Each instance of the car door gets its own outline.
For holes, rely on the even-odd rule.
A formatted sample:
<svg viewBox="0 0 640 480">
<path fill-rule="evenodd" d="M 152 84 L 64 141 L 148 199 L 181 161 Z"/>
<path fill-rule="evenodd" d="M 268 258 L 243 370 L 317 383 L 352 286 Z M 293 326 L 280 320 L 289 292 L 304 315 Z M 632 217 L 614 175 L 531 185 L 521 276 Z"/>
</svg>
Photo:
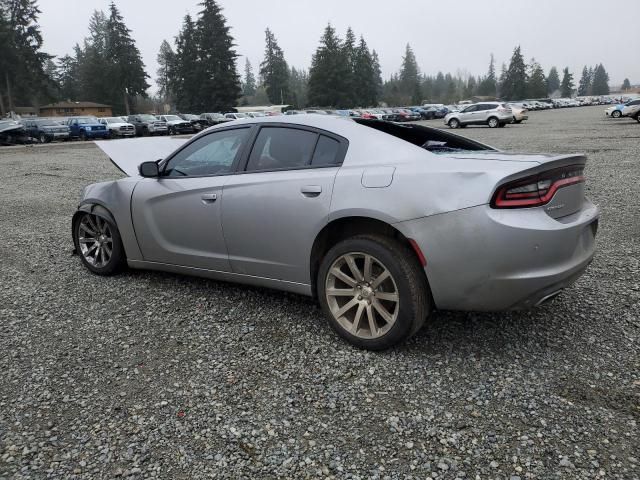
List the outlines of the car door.
<svg viewBox="0 0 640 480">
<path fill-rule="evenodd" d="M 460 120 L 461 123 L 466 124 L 473 123 L 473 117 L 476 113 L 477 109 L 477 105 L 470 105 L 460 112 L 459 116 Z"/>
<path fill-rule="evenodd" d="M 261 127 L 258 132 L 243 172 L 229 178 L 224 188 L 223 214 L 222 222 L 233 272 L 241 274 L 305 284 L 309 284 L 309 265 L 312 245 L 317 234 L 327 222 L 335 176 L 344 157 L 348 145 L 347 140 L 326 132 L 287 124 L 269 124 Z"/>
<path fill-rule="evenodd" d="M 132 199 L 132 217 L 138 242 L 145 261 L 219 271 L 231 271 L 221 224 L 221 206 L 224 201 L 223 187 L 236 167 L 250 134 L 251 126 L 246 126 L 212 132 L 189 143 L 161 164 L 161 177 L 142 179 L 135 188 Z"/>
</svg>

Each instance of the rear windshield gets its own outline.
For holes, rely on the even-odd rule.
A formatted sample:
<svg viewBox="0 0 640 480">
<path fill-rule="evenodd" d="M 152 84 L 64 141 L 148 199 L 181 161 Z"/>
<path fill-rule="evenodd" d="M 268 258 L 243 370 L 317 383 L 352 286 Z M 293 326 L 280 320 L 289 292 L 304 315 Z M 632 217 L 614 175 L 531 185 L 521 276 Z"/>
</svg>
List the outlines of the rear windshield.
<svg viewBox="0 0 640 480">
<path fill-rule="evenodd" d="M 434 128 L 417 125 L 402 125 L 395 123 L 377 120 L 359 119 L 353 119 L 357 123 L 378 130 L 398 138 L 425 149 L 433 153 L 447 153 L 467 151 L 496 151 L 493 148 L 475 141 Z"/>
<path fill-rule="evenodd" d="M 39 120 L 41 121 L 36 121 L 36 124 L 39 126 L 60 126 L 61 124 L 55 121 L 51 120 Z"/>
</svg>

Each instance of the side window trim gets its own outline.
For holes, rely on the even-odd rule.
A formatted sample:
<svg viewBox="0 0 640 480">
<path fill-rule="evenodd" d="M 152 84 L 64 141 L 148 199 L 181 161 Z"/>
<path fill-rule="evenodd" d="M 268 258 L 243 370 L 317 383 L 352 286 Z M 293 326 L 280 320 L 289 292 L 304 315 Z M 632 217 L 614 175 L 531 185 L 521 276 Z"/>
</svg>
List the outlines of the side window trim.
<svg viewBox="0 0 640 480">
<path fill-rule="evenodd" d="M 286 123 L 274 122 L 255 124 L 255 130 L 252 136 L 247 143 L 247 148 L 243 154 L 239 163 L 236 173 L 241 174 L 252 174 L 279 171 L 290 171 L 310 169 L 340 167 L 343 163 L 348 149 L 349 143 L 347 139 L 339 135 L 332 132 L 310 126 Z M 306 131 L 318 134 L 315 145 L 310 158 L 310 162 L 312 162 L 321 136 L 323 135 L 339 142 L 340 147 L 335 164 L 327 165 L 314 165 L 310 164 L 302 167 L 252 171 L 247 171 L 248 163 L 256 141 L 261 130 L 268 127 L 275 128 L 286 128 Z"/>
</svg>

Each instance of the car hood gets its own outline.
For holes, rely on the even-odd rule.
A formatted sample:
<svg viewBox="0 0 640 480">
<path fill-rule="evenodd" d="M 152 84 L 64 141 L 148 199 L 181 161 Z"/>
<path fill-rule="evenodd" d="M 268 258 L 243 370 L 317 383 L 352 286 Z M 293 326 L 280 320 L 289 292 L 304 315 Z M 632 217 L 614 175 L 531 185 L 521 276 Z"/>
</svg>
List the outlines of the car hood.
<svg viewBox="0 0 640 480">
<path fill-rule="evenodd" d="M 110 123 L 105 126 L 112 127 L 116 127 L 129 126 L 133 126 L 132 124 L 124 122 L 119 122 L 121 123 Z"/>
<path fill-rule="evenodd" d="M 138 166 L 145 161 L 156 161 L 166 158 L 172 153 L 186 143 L 187 139 L 182 139 L 167 137 L 159 137 L 155 138 L 146 138 L 100 141 L 94 142 L 110 159 L 122 172 L 129 176 L 139 176 Z"/>
</svg>

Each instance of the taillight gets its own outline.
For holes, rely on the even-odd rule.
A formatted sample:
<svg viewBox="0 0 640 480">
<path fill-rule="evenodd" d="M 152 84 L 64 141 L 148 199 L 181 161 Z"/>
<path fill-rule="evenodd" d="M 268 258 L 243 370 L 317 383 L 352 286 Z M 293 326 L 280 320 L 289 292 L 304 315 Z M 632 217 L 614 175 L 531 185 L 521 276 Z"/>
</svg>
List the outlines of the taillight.
<svg viewBox="0 0 640 480">
<path fill-rule="evenodd" d="M 553 197 L 558 189 L 579 183 L 585 182 L 584 171 L 584 166 L 579 165 L 555 169 L 509 183 L 500 187 L 495 194 L 491 202 L 491 208 L 520 208 L 535 207 L 543 205 L 549 202 Z"/>
</svg>

